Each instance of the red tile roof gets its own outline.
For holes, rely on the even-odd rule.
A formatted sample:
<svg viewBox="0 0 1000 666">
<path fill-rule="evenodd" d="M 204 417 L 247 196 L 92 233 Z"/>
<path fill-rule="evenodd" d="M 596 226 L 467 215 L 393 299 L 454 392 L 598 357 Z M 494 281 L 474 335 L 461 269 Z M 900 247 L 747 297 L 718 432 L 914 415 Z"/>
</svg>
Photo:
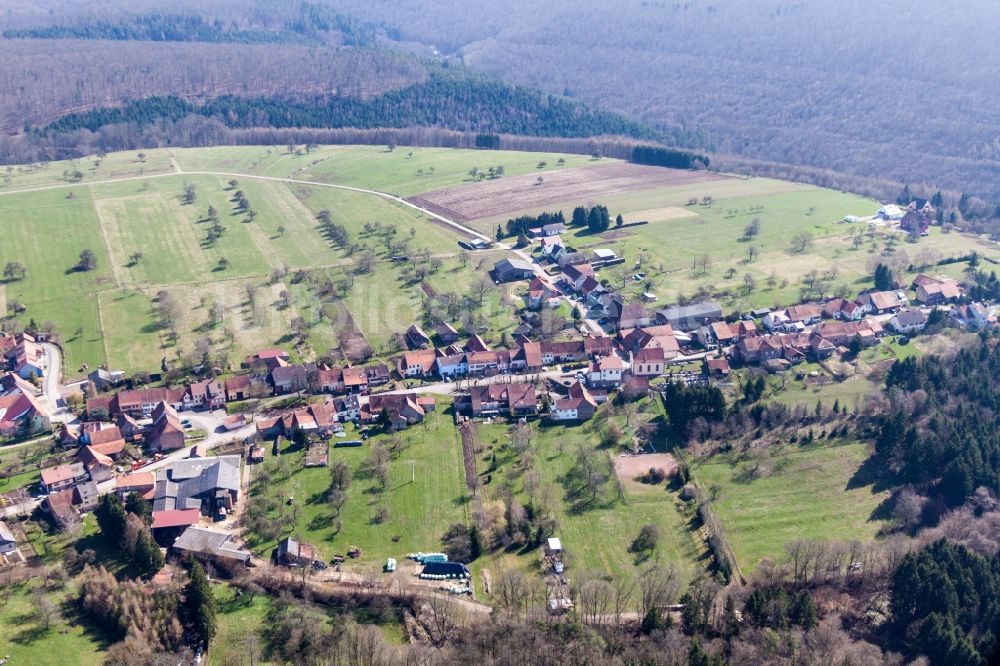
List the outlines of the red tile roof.
<svg viewBox="0 0 1000 666">
<path fill-rule="evenodd" d="M 154 511 L 152 514 L 152 529 L 195 525 L 201 517 L 201 513 L 199 509 L 176 509 L 174 510 Z"/>
</svg>

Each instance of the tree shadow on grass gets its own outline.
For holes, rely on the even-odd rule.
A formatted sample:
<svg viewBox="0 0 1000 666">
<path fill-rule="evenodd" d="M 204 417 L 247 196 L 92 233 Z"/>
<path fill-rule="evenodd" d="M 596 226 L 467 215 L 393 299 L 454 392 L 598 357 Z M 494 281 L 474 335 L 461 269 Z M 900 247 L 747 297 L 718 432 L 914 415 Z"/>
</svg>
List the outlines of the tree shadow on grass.
<svg viewBox="0 0 1000 666">
<path fill-rule="evenodd" d="M 894 486 L 892 476 L 887 470 L 883 461 L 872 455 L 864 461 L 848 481 L 845 490 L 853 490 L 872 485 L 873 492 L 881 492 L 889 489 Z"/>
<path fill-rule="evenodd" d="M 35 624 L 26 627 L 12 636 L 10 640 L 14 643 L 25 646 L 30 645 L 44 638 L 53 631 L 53 627 L 46 627 L 40 624 Z"/>
</svg>

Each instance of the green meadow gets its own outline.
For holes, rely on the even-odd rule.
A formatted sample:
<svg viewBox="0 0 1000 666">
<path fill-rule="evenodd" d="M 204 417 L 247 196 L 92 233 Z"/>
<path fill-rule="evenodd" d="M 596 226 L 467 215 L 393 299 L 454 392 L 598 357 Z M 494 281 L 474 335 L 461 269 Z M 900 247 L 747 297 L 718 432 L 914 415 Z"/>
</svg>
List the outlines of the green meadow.
<svg viewBox="0 0 1000 666">
<path fill-rule="evenodd" d="M 764 557 L 781 562 L 786 556 L 785 545 L 797 539 L 850 540 L 873 540 L 884 523 L 877 516 L 877 510 L 889 493 L 874 490 L 861 470 L 870 453 L 866 444 L 851 442 L 832 445 L 791 446 L 773 451 L 762 474 L 749 474 L 751 461 L 735 456 L 719 456 L 692 466 L 693 476 L 703 490 L 716 498 L 712 505 L 721 522 L 744 574 L 749 574 Z"/>
</svg>

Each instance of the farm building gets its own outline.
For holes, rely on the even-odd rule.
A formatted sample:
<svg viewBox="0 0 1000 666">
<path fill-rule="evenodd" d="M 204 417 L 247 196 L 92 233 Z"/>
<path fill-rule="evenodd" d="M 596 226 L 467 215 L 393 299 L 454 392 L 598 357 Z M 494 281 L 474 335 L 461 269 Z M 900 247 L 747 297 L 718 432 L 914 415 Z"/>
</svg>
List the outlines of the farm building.
<svg viewBox="0 0 1000 666">
<path fill-rule="evenodd" d="M 497 262 L 494 266 L 492 273 L 496 282 L 501 283 L 529 279 L 535 275 L 534 268 L 527 262 L 523 260 L 515 258 L 506 258 Z"/>
<path fill-rule="evenodd" d="M 688 332 L 695 330 L 701 326 L 722 319 L 722 307 L 716 303 L 709 301 L 685 306 L 674 306 L 657 311 L 657 317 L 661 324 L 670 324 L 676 330 Z"/>
</svg>

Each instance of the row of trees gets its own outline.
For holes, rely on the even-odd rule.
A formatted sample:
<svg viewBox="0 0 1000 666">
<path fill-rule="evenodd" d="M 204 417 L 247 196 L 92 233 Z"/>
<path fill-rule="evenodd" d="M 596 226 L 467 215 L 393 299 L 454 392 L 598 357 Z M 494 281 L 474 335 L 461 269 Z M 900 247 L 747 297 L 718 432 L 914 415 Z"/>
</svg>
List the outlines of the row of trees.
<svg viewBox="0 0 1000 666">
<path fill-rule="evenodd" d="M 131 102 L 123 106 L 67 115 L 45 127 L 43 135 L 63 134 L 82 129 L 96 131 L 105 126 L 133 123 L 148 124 L 157 120 L 177 121 L 191 115 L 220 119 L 226 126 L 233 128 L 269 127 L 339 127 L 372 128 L 443 125 L 461 130 L 484 129 L 509 134 L 568 137 L 586 137 L 604 134 L 656 138 L 657 132 L 612 113 L 591 109 L 565 99 L 467 74 L 437 72 L 423 82 L 365 100 L 337 97 L 297 102 L 286 99 L 268 98 L 218 97 L 199 105 L 174 97 L 153 97 Z"/>
</svg>

